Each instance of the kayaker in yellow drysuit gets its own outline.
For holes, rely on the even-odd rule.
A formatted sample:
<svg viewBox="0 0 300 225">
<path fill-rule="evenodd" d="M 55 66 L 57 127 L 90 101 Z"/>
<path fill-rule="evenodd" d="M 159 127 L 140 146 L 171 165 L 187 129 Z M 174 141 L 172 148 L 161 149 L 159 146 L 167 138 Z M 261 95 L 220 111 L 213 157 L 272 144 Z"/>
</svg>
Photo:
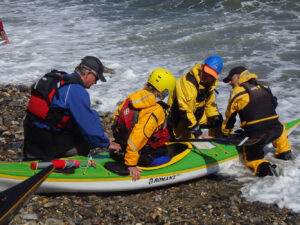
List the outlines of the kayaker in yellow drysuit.
<svg viewBox="0 0 300 225">
<path fill-rule="evenodd" d="M 134 180 L 139 179 L 141 170 L 136 167 L 137 165 L 144 166 L 151 166 L 154 160 L 158 157 L 166 155 L 167 151 L 166 146 L 163 145 L 169 139 L 169 133 L 167 127 L 167 122 L 165 109 L 168 107 L 167 104 L 161 101 L 171 92 L 172 92 L 175 86 L 175 77 L 168 71 L 164 69 L 155 69 L 150 75 L 148 81 L 143 89 L 136 92 L 128 96 L 124 102 L 119 107 L 113 117 L 113 123 L 112 128 L 115 139 L 115 141 L 121 145 L 123 152 L 116 151 L 110 156 L 118 161 L 124 162 L 124 164 L 128 166 L 129 171 Z"/>
<path fill-rule="evenodd" d="M 209 135 L 213 136 L 217 136 L 221 134 L 221 126 L 223 119 L 221 114 L 219 113 L 217 105 L 215 102 L 215 94 L 214 92 L 218 82 L 217 78 L 223 67 L 222 59 L 218 56 L 210 56 L 205 60 L 203 65 L 197 64 L 191 68 L 191 70 L 182 77 L 177 80 L 175 90 L 169 95 L 168 104 L 170 107 L 170 112 L 169 114 L 171 123 L 174 129 L 174 133 L 177 138 L 208 138 L 208 136 L 202 134 L 201 125 L 208 125 L 209 129 Z"/>
<path fill-rule="evenodd" d="M 222 131 L 224 135 L 228 136 L 232 133 L 236 120 L 235 118 L 238 113 L 241 121 L 240 125 L 243 130 L 245 136 L 252 138 L 258 138 L 262 139 L 256 144 L 251 146 L 244 146 L 243 151 L 244 159 L 247 167 L 251 168 L 257 176 L 261 177 L 273 175 L 276 166 L 271 164 L 268 160 L 264 159 L 264 146 L 267 144 L 272 142 L 276 149 L 275 156 L 280 159 L 285 160 L 291 160 L 291 149 L 287 135 L 287 132 L 284 126 L 280 121 L 275 109 L 277 105 L 277 99 L 272 93 L 269 87 L 264 83 L 257 80 L 258 76 L 249 72 L 245 67 L 240 66 L 232 69 L 228 75 L 223 81 L 230 84 L 232 87 L 232 91 L 228 103 L 226 114 L 226 118 L 222 125 Z"/>
</svg>

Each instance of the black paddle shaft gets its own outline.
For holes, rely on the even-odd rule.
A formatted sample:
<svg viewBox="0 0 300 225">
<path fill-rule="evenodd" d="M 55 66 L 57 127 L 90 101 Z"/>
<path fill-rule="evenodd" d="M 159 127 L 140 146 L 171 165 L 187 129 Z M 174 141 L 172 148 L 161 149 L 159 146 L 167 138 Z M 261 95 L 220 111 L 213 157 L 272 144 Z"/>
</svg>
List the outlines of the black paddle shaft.
<svg viewBox="0 0 300 225">
<path fill-rule="evenodd" d="M 246 146 L 254 145 L 260 141 L 260 139 L 251 139 L 248 137 L 244 137 L 242 138 L 212 138 L 194 139 L 170 139 L 169 142 L 214 142 L 225 145 Z"/>
<path fill-rule="evenodd" d="M 47 177 L 51 174 L 54 169 L 54 165 L 51 165 L 41 171 L 30 178 L 4 191 L 0 192 L 0 225 L 4 224 L 8 224 L 9 222 L 17 212 L 25 203 L 26 201 Z"/>
</svg>

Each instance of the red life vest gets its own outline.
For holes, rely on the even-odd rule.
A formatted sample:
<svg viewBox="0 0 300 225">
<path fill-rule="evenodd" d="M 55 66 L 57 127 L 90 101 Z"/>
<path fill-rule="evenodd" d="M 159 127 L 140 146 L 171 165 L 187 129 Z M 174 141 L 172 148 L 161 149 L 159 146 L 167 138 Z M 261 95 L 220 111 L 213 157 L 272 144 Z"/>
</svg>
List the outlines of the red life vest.
<svg viewBox="0 0 300 225">
<path fill-rule="evenodd" d="M 79 81 L 73 78 L 68 76 L 63 76 L 67 73 L 60 71 L 52 70 L 51 72 L 46 74 L 38 81 L 32 85 L 31 90 L 31 97 L 27 109 L 28 114 L 36 120 L 44 123 L 52 127 L 64 128 L 70 119 L 70 114 L 69 116 L 65 109 L 51 107 L 52 102 L 54 95 L 59 96 L 58 89 L 64 85 L 74 83 L 80 83 Z"/>
<path fill-rule="evenodd" d="M 158 131 L 153 133 L 151 137 L 148 141 L 148 143 L 151 147 L 153 149 L 157 149 L 157 148 L 162 146 L 168 141 L 169 137 L 169 130 L 167 128 L 167 120 L 165 119 L 164 123 L 163 123 Z"/>
<path fill-rule="evenodd" d="M 113 135 L 115 139 L 115 141 L 121 145 L 123 150 L 127 147 L 127 142 L 131 132 L 135 125 L 138 120 L 138 118 L 139 110 L 136 109 L 132 106 L 130 98 L 127 98 L 121 110 L 119 115 L 112 126 L 113 131 Z M 158 131 L 153 133 L 151 137 L 149 139 L 147 144 L 149 144 L 151 148 L 156 149 L 161 146 L 163 146 L 166 141 L 167 141 L 169 136 L 169 132 L 167 128 L 167 121 L 166 119 L 164 123 Z M 151 115 L 158 121 L 155 115 L 153 114 Z"/>
</svg>

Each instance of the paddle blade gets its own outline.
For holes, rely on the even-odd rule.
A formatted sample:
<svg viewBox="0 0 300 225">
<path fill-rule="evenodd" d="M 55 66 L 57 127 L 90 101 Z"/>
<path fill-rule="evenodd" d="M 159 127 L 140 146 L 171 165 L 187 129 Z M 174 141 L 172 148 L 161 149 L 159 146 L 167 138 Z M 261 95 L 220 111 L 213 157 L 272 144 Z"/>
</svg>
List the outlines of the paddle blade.
<svg viewBox="0 0 300 225">
<path fill-rule="evenodd" d="M 104 73 L 115 74 L 115 71 L 114 70 L 104 66 L 103 74 Z"/>
<path fill-rule="evenodd" d="M 49 166 L 30 178 L 4 191 L 0 193 L 0 224 L 8 224 L 9 222 L 20 208 L 24 205 L 26 201 L 46 178 L 48 177 L 55 168 L 53 165 Z"/>
<path fill-rule="evenodd" d="M 244 146 L 250 146 L 258 143 L 261 139 L 257 138 L 254 138 L 250 139 L 249 137 L 246 137 L 242 138 L 228 138 L 229 144 L 229 145 Z"/>
</svg>

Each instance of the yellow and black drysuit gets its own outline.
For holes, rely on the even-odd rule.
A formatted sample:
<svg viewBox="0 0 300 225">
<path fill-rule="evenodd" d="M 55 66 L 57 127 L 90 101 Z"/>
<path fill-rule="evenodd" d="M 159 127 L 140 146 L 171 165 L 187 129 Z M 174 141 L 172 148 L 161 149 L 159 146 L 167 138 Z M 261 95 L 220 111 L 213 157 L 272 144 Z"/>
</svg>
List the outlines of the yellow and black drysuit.
<svg viewBox="0 0 300 225">
<path fill-rule="evenodd" d="M 128 96 L 124 102 L 119 107 L 113 117 L 113 130 L 116 141 L 118 143 L 122 146 L 123 154 L 124 158 L 120 159 L 118 157 L 114 156 L 119 161 L 124 159 L 125 166 L 135 166 L 138 164 L 142 166 L 149 166 L 155 158 L 166 154 L 166 148 L 163 143 L 168 139 L 168 134 L 166 126 L 166 113 L 162 105 L 156 102 L 156 98 L 154 94 L 144 89 L 136 92 Z M 126 131 L 122 134 L 118 134 L 119 130 L 117 123 L 121 114 L 126 113 L 123 108 L 128 100 L 130 107 L 133 107 L 138 112 L 136 121 L 134 122 L 132 130 L 130 128 L 127 136 Z M 148 143 L 159 142 L 160 141 L 159 145 L 156 149 L 150 148 L 153 146 Z M 125 145 L 122 139 L 122 135 L 126 136 Z M 161 135 L 155 136 L 158 132 Z M 161 138 L 164 140 L 159 140 Z"/>
<path fill-rule="evenodd" d="M 261 138 L 260 142 L 251 146 L 244 146 L 243 149 L 244 159 L 246 163 L 246 166 L 254 170 L 255 174 L 257 174 L 259 165 L 268 161 L 264 159 L 264 146 L 269 143 L 272 142 L 276 149 L 275 155 L 278 155 L 286 151 L 290 151 L 291 149 L 287 135 L 287 131 L 283 125 L 278 119 L 279 117 L 275 110 L 276 104 L 275 106 L 274 97 L 270 89 L 265 83 L 257 81 L 258 76 L 255 74 L 251 74 L 247 69 L 239 75 L 239 79 L 232 90 L 228 103 L 226 114 L 226 118 L 222 125 L 222 131 L 227 137 L 232 133 L 236 119 L 236 115 L 239 114 L 241 123 L 240 126 L 244 131 L 246 136 L 253 138 Z"/>
<path fill-rule="evenodd" d="M 168 100 L 168 104 L 170 107 L 170 112 L 169 114 L 171 122 L 174 128 L 175 137 L 190 138 L 197 137 L 202 134 L 200 125 L 207 125 L 210 127 L 218 127 L 220 128 L 223 120 L 221 115 L 218 111 L 217 106 L 215 102 L 215 96 L 214 91 L 218 83 L 217 79 L 211 86 L 207 87 L 202 84 L 200 78 L 200 74 L 201 64 L 196 64 L 190 71 L 176 81 L 175 89 L 170 95 Z M 211 128 L 213 129 L 209 129 L 209 135 L 215 136 L 215 129 Z"/>
</svg>

